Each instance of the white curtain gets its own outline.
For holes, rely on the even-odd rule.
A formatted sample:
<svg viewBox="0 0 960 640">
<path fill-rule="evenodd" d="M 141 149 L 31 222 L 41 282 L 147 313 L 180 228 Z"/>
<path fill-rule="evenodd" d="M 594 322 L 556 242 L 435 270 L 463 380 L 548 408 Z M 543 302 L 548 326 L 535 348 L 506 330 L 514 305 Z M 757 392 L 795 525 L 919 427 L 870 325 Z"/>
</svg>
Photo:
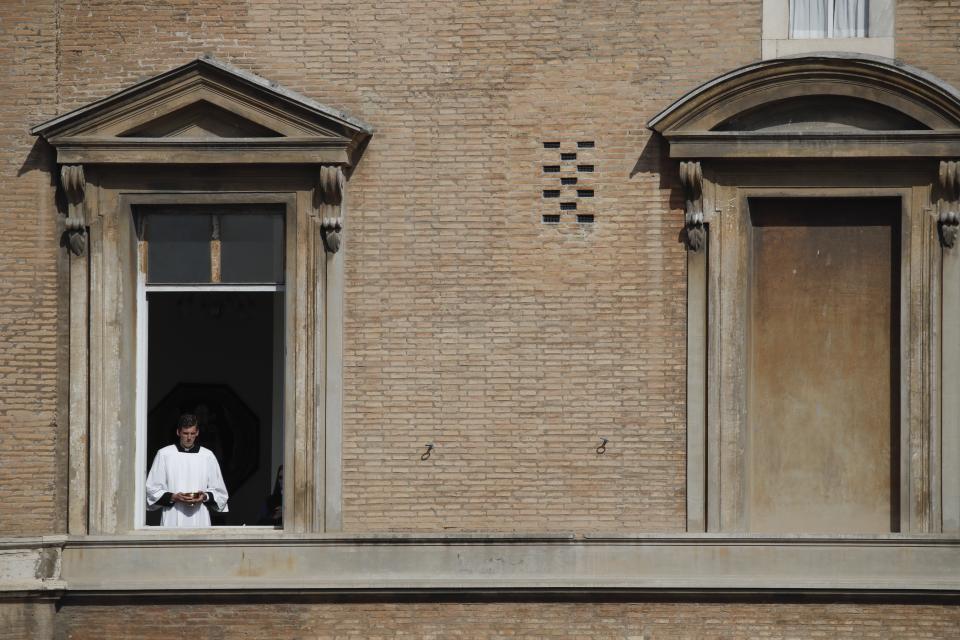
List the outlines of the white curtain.
<svg viewBox="0 0 960 640">
<path fill-rule="evenodd" d="M 867 37 L 867 30 L 868 0 L 834 0 L 835 4 L 834 11 L 833 37 L 841 38 L 858 37 Z"/>
<path fill-rule="evenodd" d="M 868 21 L 868 0 L 790 0 L 790 38 L 866 37 Z"/>
<path fill-rule="evenodd" d="M 827 38 L 829 19 L 829 0 L 790 0 L 790 38 Z"/>
</svg>

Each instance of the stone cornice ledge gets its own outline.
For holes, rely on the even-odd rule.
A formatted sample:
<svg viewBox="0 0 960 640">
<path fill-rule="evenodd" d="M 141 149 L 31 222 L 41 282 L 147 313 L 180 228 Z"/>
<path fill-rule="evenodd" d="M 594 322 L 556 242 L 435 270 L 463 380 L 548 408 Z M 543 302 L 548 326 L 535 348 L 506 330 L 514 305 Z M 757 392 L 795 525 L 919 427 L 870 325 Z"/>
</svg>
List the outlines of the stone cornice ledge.
<svg viewBox="0 0 960 640">
<path fill-rule="evenodd" d="M 61 552 L 67 536 L 45 536 L 24 538 L 0 538 L 0 599 L 5 598 L 23 596 L 33 597 L 60 593 L 67 586 L 59 579 Z"/>
<path fill-rule="evenodd" d="M 107 139 L 85 138 L 51 139 L 57 150 L 57 161 L 62 164 L 159 164 L 170 165 L 195 163 L 202 164 L 335 164 L 348 165 L 355 150 L 350 141 L 341 139 L 277 138 L 186 139 L 178 138 L 119 138 Z"/>
<path fill-rule="evenodd" d="M 941 131 L 813 132 L 724 132 L 710 131 L 676 132 L 666 136 L 670 144 L 670 157 L 675 158 L 761 158 L 765 159 L 828 158 L 904 158 L 925 160 L 929 158 L 953 158 L 960 155 L 960 130 Z"/>
<path fill-rule="evenodd" d="M 160 537 L 151 533 L 125 536 L 70 538 L 64 545 L 60 577 L 72 594 L 170 593 L 199 589 L 227 593 L 274 592 L 455 592 L 474 591 L 585 592 L 614 591 L 645 592 L 682 591 L 706 592 L 952 594 L 960 594 L 960 539 L 937 536 L 735 536 L 712 534 L 680 535 L 425 535 L 301 536 L 288 534 L 247 538 L 232 535 Z"/>
</svg>

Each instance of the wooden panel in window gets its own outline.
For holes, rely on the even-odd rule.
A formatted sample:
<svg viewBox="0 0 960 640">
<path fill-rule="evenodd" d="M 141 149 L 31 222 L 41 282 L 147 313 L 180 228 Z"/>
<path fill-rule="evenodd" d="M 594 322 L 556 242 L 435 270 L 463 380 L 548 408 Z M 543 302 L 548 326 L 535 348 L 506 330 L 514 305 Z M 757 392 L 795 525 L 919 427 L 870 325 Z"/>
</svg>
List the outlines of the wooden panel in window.
<svg viewBox="0 0 960 640">
<path fill-rule="evenodd" d="M 855 533 L 888 532 L 895 529 L 898 479 L 899 359 L 900 204 L 898 199 L 770 199 L 750 199 L 752 230 L 750 301 L 748 421 L 749 529 L 756 532 Z"/>
</svg>

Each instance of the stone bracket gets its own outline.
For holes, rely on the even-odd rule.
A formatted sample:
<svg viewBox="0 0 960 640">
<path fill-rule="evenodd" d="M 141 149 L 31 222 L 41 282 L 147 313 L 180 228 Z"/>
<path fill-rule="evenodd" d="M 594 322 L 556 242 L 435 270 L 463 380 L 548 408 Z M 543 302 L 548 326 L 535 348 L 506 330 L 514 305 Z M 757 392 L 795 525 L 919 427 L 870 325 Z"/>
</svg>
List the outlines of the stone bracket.
<svg viewBox="0 0 960 640">
<path fill-rule="evenodd" d="M 696 253 L 705 247 L 707 231 L 704 222 L 704 213 L 702 189 L 703 179 L 700 161 L 685 161 L 680 163 L 680 176 L 685 198 L 685 220 L 686 242 L 688 249 Z"/>
<path fill-rule="evenodd" d="M 68 247 L 74 255 L 82 255 L 86 249 L 86 223 L 84 203 L 86 184 L 83 165 L 62 165 L 60 173 L 60 185 L 68 206 L 67 216 L 65 222 L 65 232 Z"/>
<path fill-rule="evenodd" d="M 941 197 L 938 203 L 938 228 L 942 245 L 947 248 L 951 248 L 955 246 L 960 226 L 960 161 L 939 161 L 939 183 L 941 190 Z"/>
<path fill-rule="evenodd" d="M 320 168 L 319 180 L 317 187 L 319 215 L 321 222 L 321 232 L 326 250 L 330 253 L 336 253 L 340 248 L 343 225 L 342 214 L 342 204 L 345 179 L 342 167 L 335 165 L 325 165 Z"/>
</svg>

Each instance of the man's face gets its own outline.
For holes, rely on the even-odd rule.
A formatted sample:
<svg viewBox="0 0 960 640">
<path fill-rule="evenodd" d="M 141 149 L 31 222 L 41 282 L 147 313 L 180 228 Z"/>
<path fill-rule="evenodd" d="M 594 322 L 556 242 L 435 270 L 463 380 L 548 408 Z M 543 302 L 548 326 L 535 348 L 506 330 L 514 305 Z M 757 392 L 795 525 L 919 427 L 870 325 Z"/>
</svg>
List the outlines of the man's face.
<svg viewBox="0 0 960 640">
<path fill-rule="evenodd" d="M 199 435 L 199 430 L 198 426 L 191 426 L 177 429 L 177 434 L 180 440 L 180 445 L 185 449 L 190 449 L 193 447 L 196 440 Z"/>
</svg>

